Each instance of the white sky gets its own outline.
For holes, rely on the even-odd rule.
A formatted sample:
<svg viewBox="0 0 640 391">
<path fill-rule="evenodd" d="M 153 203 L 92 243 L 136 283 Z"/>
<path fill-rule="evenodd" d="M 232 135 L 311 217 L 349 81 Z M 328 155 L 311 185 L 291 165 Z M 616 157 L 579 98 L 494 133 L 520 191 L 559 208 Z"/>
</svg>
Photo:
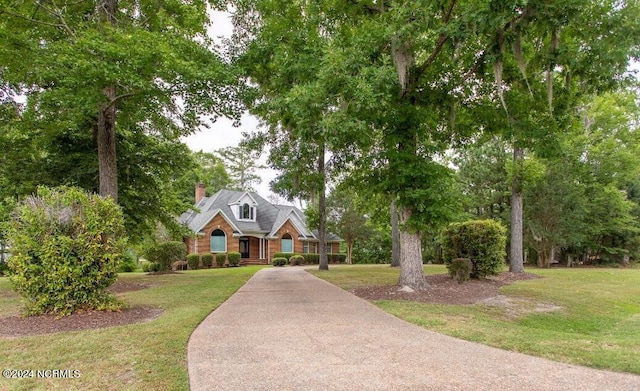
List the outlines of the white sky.
<svg viewBox="0 0 640 391">
<path fill-rule="evenodd" d="M 182 139 L 191 150 L 209 152 L 230 146 L 237 146 L 241 140 L 243 132 L 253 133 L 258 127 L 258 119 L 250 114 L 246 113 L 241 117 L 241 127 L 233 127 L 231 120 L 224 118 L 220 118 L 216 121 L 207 129 L 203 129 L 190 136 Z M 232 34 L 233 25 L 230 19 L 230 14 L 225 12 L 213 11 L 210 13 L 212 24 L 209 29 L 209 35 L 215 38 L 228 37 Z M 255 186 L 258 193 L 265 198 L 271 194 L 269 187 L 269 182 L 275 177 L 276 172 L 270 169 L 258 170 L 258 175 L 262 176 L 262 182 Z M 263 156 L 260 162 L 262 165 L 266 164 L 266 156 Z"/>
</svg>

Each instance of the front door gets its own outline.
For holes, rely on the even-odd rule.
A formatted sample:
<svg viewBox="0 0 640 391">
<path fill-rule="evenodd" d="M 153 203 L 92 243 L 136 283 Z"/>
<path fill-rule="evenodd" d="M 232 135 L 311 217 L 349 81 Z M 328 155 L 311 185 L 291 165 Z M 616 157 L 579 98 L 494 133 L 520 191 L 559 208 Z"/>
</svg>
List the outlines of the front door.
<svg viewBox="0 0 640 391">
<path fill-rule="evenodd" d="M 239 240 L 239 251 L 241 254 L 241 258 L 245 259 L 250 257 L 250 238 L 246 237 L 241 237 Z"/>
</svg>

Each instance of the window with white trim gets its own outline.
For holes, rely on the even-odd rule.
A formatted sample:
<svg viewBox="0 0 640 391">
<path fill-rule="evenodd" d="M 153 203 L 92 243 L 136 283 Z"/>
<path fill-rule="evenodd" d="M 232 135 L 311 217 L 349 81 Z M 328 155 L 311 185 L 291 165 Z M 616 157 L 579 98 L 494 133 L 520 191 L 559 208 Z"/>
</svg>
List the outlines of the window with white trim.
<svg viewBox="0 0 640 391">
<path fill-rule="evenodd" d="M 255 207 L 250 206 L 248 203 L 245 203 L 241 205 L 238 205 L 238 215 L 237 215 L 239 220 L 248 220 L 255 221 L 255 216 L 256 214 Z"/>
<path fill-rule="evenodd" d="M 219 229 L 215 229 L 211 234 L 210 241 L 210 250 L 212 253 L 217 252 L 226 252 L 226 237 L 225 232 Z"/>
<path fill-rule="evenodd" d="M 288 253 L 292 253 L 293 251 L 293 239 L 291 235 L 287 233 L 282 236 L 281 243 L 281 252 Z"/>
</svg>

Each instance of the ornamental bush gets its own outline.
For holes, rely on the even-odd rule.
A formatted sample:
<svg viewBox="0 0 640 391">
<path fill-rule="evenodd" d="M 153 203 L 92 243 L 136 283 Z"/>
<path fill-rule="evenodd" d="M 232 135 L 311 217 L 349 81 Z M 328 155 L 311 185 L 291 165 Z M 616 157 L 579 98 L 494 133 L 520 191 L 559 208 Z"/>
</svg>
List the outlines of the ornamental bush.
<svg viewBox="0 0 640 391">
<path fill-rule="evenodd" d="M 289 259 L 289 263 L 292 265 L 304 265 L 305 263 L 305 258 L 301 255 L 297 254 L 293 254 Z"/>
<path fill-rule="evenodd" d="M 452 260 L 460 258 L 468 258 L 472 264 L 470 278 L 483 278 L 489 275 L 496 275 L 502 270 L 506 257 L 506 229 L 498 222 L 491 220 L 477 220 L 451 224 L 442 231 L 442 246 L 443 258 L 451 275 L 455 274 L 451 268 Z"/>
<path fill-rule="evenodd" d="M 8 226 L 8 237 L 12 254 L 8 261 L 13 288 L 22 296 L 26 315 L 46 314 L 68 315 L 77 310 L 119 310 L 123 304 L 105 290 L 117 280 L 117 273 L 126 245 L 125 231 L 121 209 L 110 199 L 106 199 L 73 187 L 48 188 L 39 187 L 37 196 L 30 196 L 18 205 Z"/>
<path fill-rule="evenodd" d="M 235 267 L 239 266 L 241 257 L 241 254 L 238 252 L 229 252 L 227 255 L 229 266 Z"/>
<path fill-rule="evenodd" d="M 122 260 L 118 268 L 118 272 L 121 273 L 134 272 L 137 268 L 137 260 L 135 254 L 130 250 L 126 250 L 123 255 Z"/>
<path fill-rule="evenodd" d="M 210 253 L 205 253 L 207 254 L 202 254 L 201 258 L 203 267 L 205 268 L 209 268 L 212 266 L 213 260 L 214 255 Z"/>
<path fill-rule="evenodd" d="M 327 257 L 329 263 L 345 263 L 346 261 L 346 254 L 342 253 L 329 253 L 328 252 Z"/>
<path fill-rule="evenodd" d="M 451 263 L 448 267 L 449 272 L 452 277 L 458 281 L 458 283 L 462 283 L 470 279 L 472 269 L 473 265 L 470 259 L 466 258 L 458 258 L 451 261 Z"/>
<path fill-rule="evenodd" d="M 227 254 L 225 253 L 217 253 L 216 255 L 215 253 L 216 260 L 215 258 L 216 265 L 220 268 L 222 268 L 224 265 L 227 259 Z"/>
<path fill-rule="evenodd" d="M 273 258 L 284 258 L 288 261 L 291 256 L 295 254 L 291 253 L 289 253 L 277 252 L 273 254 Z"/>
<path fill-rule="evenodd" d="M 200 261 L 200 257 L 199 254 L 189 254 L 186 256 L 187 264 L 188 264 L 190 269 L 194 270 L 198 269 Z"/>
<path fill-rule="evenodd" d="M 305 253 L 307 254 L 303 254 L 303 256 L 305 259 L 305 263 L 310 264 L 319 264 L 319 254 L 309 253 Z"/>
<path fill-rule="evenodd" d="M 187 250 L 186 246 L 183 242 L 175 241 L 160 243 L 150 247 L 147 251 L 146 257 L 149 261 L 154 262 L 159 264 L 160 270 L 158 271 L 170 271 L 171 267 L 174 262 L 182 261 L 186 258 Z"/>
<path fill-rule="evenodd" d="M 272 265 L 277 267 L 284 266 L 288 263 L 287 259 L 283 257 L 274 257 L 272 260 Z"/>
</svg>

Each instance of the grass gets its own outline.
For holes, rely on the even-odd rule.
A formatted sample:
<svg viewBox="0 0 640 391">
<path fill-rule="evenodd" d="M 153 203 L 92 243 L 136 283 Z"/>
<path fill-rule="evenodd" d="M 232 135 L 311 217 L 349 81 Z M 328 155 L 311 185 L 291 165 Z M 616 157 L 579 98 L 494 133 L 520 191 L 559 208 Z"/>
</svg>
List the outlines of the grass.
<svg viewBox="0 0 640 391">
<path fill-rule="evenodd" d="M 379 301 L 374 304 L 386 311 L 412 323 L 443 334 L 508 350 L 520 352 L 553 360 L 622 372 L 640 374 L 640 269 L 585 269 L 527 269 L 545 278 L 522 281 L 501 288 L 501 293 L 522 306 L 532 308 L 539 304 L 560 306 L 560 310 L 544 313 L 532 311 L 516 316 L 505 307 L 486 305 L 443 305 L 391 300 Z M 358 286 L 396 284 L 399 270 L 384 266 L 359 265 L 334 268 L 328 272 L 313 272 L 318 276 L 345 289 L 351 289 Z M 442 273 L 446 271 L 441 265 L 425 266 L 425 273 Z"/>
<path fill-rule="evenodd" d="M 138 273 L 121 274 L 120 278 L 126 281 L 151 285 L 148 289 L 125 293 L 120 295 L 128 304 L 161 307 L 164 312 L 159 318 L 150 322 L 103 329 L 60 333 L 11 339 L 0 339 L 0 350 L 2 354 L 2 369 L 61 369 L 78 370 L 81 376 L 76 379 L 0 379 L 0 389 L 29 390 L 77 389 L 114 390 L 189 390 L 186 361 L 187 345 L 190 334 L 201 321 L 245 283 L 260 267 L 234 268 L 190 271 L 179 274 L 153 275 Z M 8 279 L 0 277 L 0 316 L 6 316 L 19 310 L 19 299 L 11 290 Z"/>
</svg>

